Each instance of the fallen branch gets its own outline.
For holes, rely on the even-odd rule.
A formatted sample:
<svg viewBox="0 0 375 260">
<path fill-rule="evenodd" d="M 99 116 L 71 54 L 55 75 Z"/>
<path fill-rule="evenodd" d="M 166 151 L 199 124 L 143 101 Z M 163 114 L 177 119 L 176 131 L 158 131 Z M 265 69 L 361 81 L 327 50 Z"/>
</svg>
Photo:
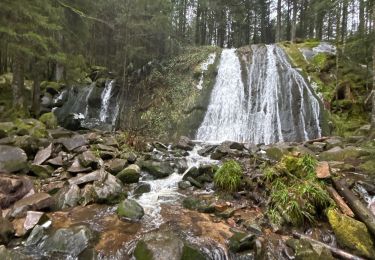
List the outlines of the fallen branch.
<svg viewBox="0 0 375 260">
<path fill-rule="evenodd" d="M 293 237 L 300 239 L 303 239 L 308 241 L 319 245 L 326 248 L 331 251 L 332 254 L 338 257 L 349 260 L 365 260 L 365 259 L 354 255 L 337 248 L 331 246 L 317 240 L 311 238 L 305 235 L 301 234 L 297 232 L 293 232 Z"/>
<path fill-rule="evenodd" d="M 326 187 L 326 188 L 328 192 L 336 203 L 339 208 L 342 212 L 344 214 L 348 216 L 353 218 L 354 217 L 354 213 L 342 198 L 333 187 L 329 186 Z"/>
<path fill-rule="evenodd" d="M 337 191 L 346 201 L 352 210 L 355 214 L 367 227 L 370 232 L 374 235 L 375 235 L 375 217 L 359 199 L 355 196 L 353 192 L 346 187 L 342 180 L 333 180 L 333 183 Z"/>
</svg>

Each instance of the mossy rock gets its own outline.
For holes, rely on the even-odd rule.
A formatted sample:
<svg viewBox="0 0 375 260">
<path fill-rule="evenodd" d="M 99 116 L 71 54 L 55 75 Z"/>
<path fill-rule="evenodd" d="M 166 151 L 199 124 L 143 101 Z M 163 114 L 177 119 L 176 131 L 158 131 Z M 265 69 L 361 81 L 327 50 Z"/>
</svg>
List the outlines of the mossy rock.
<svg viewBox="0 0 375 260">
<path fill-rule="evenodd" d="M 256 236 L 252 234 L 248 234 L 240 232 L 235 232 L 233 236 L 229 239 L 229 247 L 230 251 L 235 252 L 235 253 L 244 251 L 252 249 L 254 245 Z"/>
<path fill-rule="evenodd" d="M 50 177 L 54 170 L 51 166 L 45 165 L 31 165 L 30 168 L 31 171 L 37 176 L 41 178 L 46 178 Z"/>
<path fill-rule="evenodd" d="M 120 217 L 123 217 L 132 221 L 136 221 L 140 220 L 143 216 L 144 215 L 144 211 L 142 207 L 136 201 L 128 199 L 126 199 L 118 204 L 117 213 Z"/>
<path fill-rule="evenodd" d="M 375 160 L 373 159 L 371 159 L 361 164 L 359 167 L 361 170 L 372 176 L 375 176 Z"/>
<path fill-rule="evenodd" d="M 312 244 L 308 241 L 303 239 L 298 240 L 296 239 L 290 239 L 288 240 L 287 240 L 286 244 L 294 250 L 295 254 L 295 259 L 312 260 L 320 259 L 329 260 L 333 260 L 336 258 L 334 258 L 329 250 L 317 244 Z"/>
<path fill-rule="evenodd" d="M 143 241 L 142 240 L 138 242 L 134 252 L 134 256 L 136 260 L 153 260 L 153 254 L 151 250 L 147 248 L 147 244 Z"/>
<path fill-rule="evenodd" d="M 185 244 L 183 248 L 181 259 L 182 260 L 206 260 L 207 258 L 197 249 L 189 245 L 187 245 Z"/>
<path fill-rule="evenodd" d="M 350 159 L 355 159 L 368 154 L 366 151 L 360 148 L 351 146 L 343 149 L 339 147 L 335 147 L 331 149 L 320 154 L 319 157 L 320 160 L 329 161 L 344 161 Z"/>
<path fill-rule="evenodd" d="M 14 122 L 16 129 L 16 134 L 21 135 L 29 135 L 36 138 L 44 138 L 48 136 L 48 133 L 44 124 L 41 122 L 35 119 L 16 119 Z"/>
<path fill-rule="evenodd" d="M 375 248 L 373 242 L 365 224 L 340 213 L 330 208 L 327 213 L 328 220 L 336 236 L 338 242 L 340 246 L 353 250 L 354 253 L 361 256 L 369 258 L 374 259 L 375 253 Z"/>
<path fill-rule="evenodd" d="M 133 183 L 137 183 L 139 180 L 141 171 L 139 167 L 139 166 L 136 165 L 134 164 L 129 166 L 116 175 L 116 177 L 122 181 L 124 183 L 130 184 Z"/>
<path fill-rule="evenodd" d="M 39 121 L 43 123 L 46 127 L 48 129 L 53 129 L 57 128 L 58 124 L 57 118 L 56 117 L 53 112 L 49 112 L 42 115 L 39 119 Z"/>
</svg>

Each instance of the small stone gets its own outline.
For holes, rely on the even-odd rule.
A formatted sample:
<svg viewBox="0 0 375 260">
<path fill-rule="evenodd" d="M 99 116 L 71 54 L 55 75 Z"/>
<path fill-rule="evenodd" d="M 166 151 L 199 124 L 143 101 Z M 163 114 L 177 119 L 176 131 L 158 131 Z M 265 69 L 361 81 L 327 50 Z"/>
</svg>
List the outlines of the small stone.
<svg viewBox="0 0 375 260">
<path fill-rule="evenodd" d="M 323 179 L 330 178 L 331 176 L 331 170 L 328 162 L 324 161 L 323 162 L 319 162 L 316 168 L 316 174 L 318 179 Z"/>
</svg>

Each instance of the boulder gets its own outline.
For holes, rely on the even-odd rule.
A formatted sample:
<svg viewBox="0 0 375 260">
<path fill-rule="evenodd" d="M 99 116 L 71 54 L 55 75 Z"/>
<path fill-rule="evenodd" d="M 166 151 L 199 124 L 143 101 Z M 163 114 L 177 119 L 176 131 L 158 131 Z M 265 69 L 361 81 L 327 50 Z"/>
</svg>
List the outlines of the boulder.
<svg viewBox="0 0 375 260">
<path fill-rule="evenodd" d="M 137 155 L 135 153 L 131 152 L 130 152 L 126 154 L 125 153 L 125 158 L 126 158 L 128 163 L 133 164 L 135 163 L 137 159 Z"/>
<path fill-rule="evenodd" d="M 289 247 L 293 249 L 294 253 L 295 254 L 290 257 L 297 259 L 323 259 L 332 260 L 337 259 L 332 256 L 332 255 L 330 251 L 326 248 L 321 246 L 321 245 L 314 243 L 310 243 L 309 241 L 302 239 L 299 240 L 295 239 L 289 239 L 286 243 Z"/>
<path fill-rule="evenodd" d="M 189 138 L 185 136 L 181 136 L 177 144 L 176 145 L 177 148 L 180 149 L 184 150 L 189 151 L 193 150 L 194 146 L 194 144 Z"/>
<path fill-rule="evenodd" d="M 8 243 L 15 232 L 12 223 L 8 220 L 9 219 L 3 218 L 1 210 L 0 211 L 0 244 L 8 244 Z M 1 253 L 0 255 L 1 257 Z"/>
<path fill-rule="evenodd" d="M 38 152 L 35 157 L 33 163 L 35 165 L 40 165 L 42 164 L 50 158 L 52 153 L 52 149 L 53 145 L 51 143 L 48 147 L 39 151 Z"/>
<path fill-rule="evenodd" d="M 362 256 L 368 258 L 373 258 L 375 255 L 375 248 L 373 242 L 365 224 L 349 217 L 334 210 L 330 209 L 327 213 L 328 220 L 336 236 L 338 242 L 340 246 L 348 248 L 352 250 L 357 255 Z"/>
<path fill-rule="evenodd" d="M 54 195 L 55 204 L 54 209 L 57 210 L 66 209 L 64 208 L 74 207 L 78 205 L 81 198 L 81 192 L 78 186 L 74 184 L 70 186 L 65 186 Z"/>
<path fill-rule="evenodd" d="M 11 249 L 7 249 L 4 245 L 0 245 L 0 259 L 9 260 L 14 260 L 12 259 L 21 260 L 30 260 L 34 259 L 32 257 L 19 252 Z"/>
<path fill-rule="evenodd" d="M 179 189 L 185 190 L 191 187 L 192 186 L 190 182 L 188 181 L 180 181 L 178 184 Z"/>
<path fill-rule="evenodd" d="M 115 175 L 122 171 L 126 166 L 127 165 L 127 161 L 123 159 L 114 159 L 106 163 L 106 168 L 110 173 Z"/>
<path fill-rule="evenodd" d="M 96 147 L 99 150 L 108 152 L 117 153 L 118 151 L 117 149 L 111 146 L 101 144 L 97 144 Z"/>
<path fill-rule="evenodd" d="M 79 185 L 88 183 L 92 183 L 92 182 L 101 180 L 103 177 L 100 170 L 98 170 L 88 174 L 81 174 L 68 180 L 69 184 L 72 185 Z"/>
<path fill-rule="evenodd" d="M 102 203 L 107 203 L 111 204 L 115 203 L 124 196 L 123 187 L 122 182 L 114 176 L 102 170 L 101 174 L 103 174 L 103 178 L 99 181 L 95 181 L 93 185 L 93 188 L 97 196 L 97 202 Z"/>
<path fill-rule="evenodd" d="M 350 147 L 342 148 L 337 146 L 333 148 L 320 154 L 319 157 L 320 160 L 329 161 L 344 161 L 350 159 L 355 159 L 361 157 L 359 156 L 367 155 L 366 151 L 360 148 L 356 147 L 348 146 Z"/>
<path fill-rule="evenodd" d="M 329 163 L 325 161 L 321 162 L 319 162 L 316 168 L 316 174 L 318 179 L 323 179 L 330 178 L 331 176 L 331 171 Z"/>
<path fill-rule="evenodd" d="M 217 145 L 209 145 L 203 148 L 198 151 L 198 154 L 202 156 L 208 156 L 210 154 L 216 149 Z"/>
<path fill-rule="evenodd" d="M 94 154 L 90 151 L 84 151 L 79 157 L 79 161 L 82 166 L 87 168 L 90 167 L 94 169 L 96 169 L 98 166 L 98 160 Z"/>
<path fill-rule="evenodd" d="M 46 127 L 48 129 L 54 129 L 58 127 L 58 122 L 56 117 L 53 112 L 49 112 L 42 115 L 39 119 L 39 121 L 43 123 Z"/>
<path fill-rule="evenodd" d="M 87 139 L 82 135 L 76 135 L 70 138 L 66 138 L 58 139 L 56 142 L 62 143 L 68 152 L 70 152 L 79 147 L 87 145 L 88 143 Z"/>
<path fill-rule="evenodd" d="M 147 193 L 151 191 L 151 185 L 148 183 L 139 183 L 137 187 L 135 189 L 133 193 L 135 195 L 139 196 L 145 193 Z"/>
<path fill-rule="evenodd" d="M 68 228 L 62 228 L 57 230 L 39 245 L 40 250 L 49 254 L 57 253 L 61 254 L 68 255 L 72 258 L 76 258 L 87 248 L 91 246 L 95 239 L 95 235 L 91 229 L 86 226 L 82 225 L 80 226 L 75 226 Z"/>
<path fill-rule="evenodd" d="M 85 206 L 89 204 L 94 203 L 98 200 L 97 197 L 97 195 L 93 186 L 94 185 L 88 184 L 81 190 L 81 199 L 80 204 L 83 206 Z"/>
<path fill-rule="evenodd" d="M 195 247 L 191 246 L 187 244 L 185 244 L 183 248 L 181 259 L 182 260 L 204 260 L 208 259 L 200 250 Z"/>
<path fill-rule="evenodd" d="M 125 200 L 121 202 L 118 204 L 117 213 L 119 216 L 132 221 L 139 221 L 144 215 L 144 209 L 134 200 L 129 199 L 125 199 Z"/>
<path fill-rule="evenodd" d="M 183 180 L 188 180 L 188 178 L 194 178 L 192 179 L 199 177 L 197 176 L 201 176 L 200 175 L 199 171 L 197 167 L 194 166 L 192 167 L 188 170 L 187 171 L 184 175 L 183 178 Z"/>
<path fill-rule="evenodd" d="M 229 239 L 229 250 L 236 253 L 241 252 L 252 249 L 254 247 L 255 243 L 256 236 L 253 234 L 248 234 L 241 232 L 235 232 L 233 236 Z"/>
<path fill-rule="evenodd" d="M 18 218 L 25 217 L 27 213 L 27 211 L 37 211 L 50 209 L 53 206 L 54 202 L 53 198 L 48 194 L 46 193 L 35 193 L 35 194 L 17 201 L 13 206 L 8 214 L 8 216 L 12 217 L 13 218 Z"/>
<path fill-rule="evenodd" d="M 326 147 L 324 148 L 329 149 L 339 146 L 342 146 L 342 138 L 340 137 L 330 137 L 330 138 L 326 140 L 325 139 Z"/>
<path fill-rule="evenodd" d="M 28 119 L 15 119 L 14 123 L 16 127 L 16 131 L 17 135 L 23 136 L 26 135 L 31 136 L 35 138 L 44 138 L 48 136 L 48 133 L 44 124 L 39 121 L 35 119 L 30 118 Z"/>
<path fill-rule="evenodd" d="M 173 173 L 175 171 L 174 170 L 168 162 L 163 162 L 147 161 L 143 161 L 141 164 L 142 169 L 157 178 L 162 178 L 167 177 Z"/>
<path fill-rule="evenodd" d="M 32 172 L 37 176 L 41 178 L 47 178 L 51 176 L 54 171 L 53 167 L 52 167 L 48 165 L 40 165 L 32 164 L 30 167 L 31 172 Z"/>
<path fill-rule="evenodd" d="M 13 175 L 0 174 L 0 208 L 6 208 L 13 204 L 15 202 L 21 199 L 33 189 L 33 185 L 31 180 L 26 177 L 17 176 Z"/>
<path fill-rule="evenodd" d="M 0 145 L 0 173 L 3 172 L 9 173 L 14 172 L 20 171 L 26 168 L 27 168 L 27 156 L 25 152 L 22 149 L 15 147 L 4 145 Z"/>
<path fill-rule="evenodd" d="M 25 246 L 29 247 L 30 246 L 36 246 L 46 235 L 45 228 L 39 225 L 36 225 L 33 229 L 25 242 Z"/>
</svg>

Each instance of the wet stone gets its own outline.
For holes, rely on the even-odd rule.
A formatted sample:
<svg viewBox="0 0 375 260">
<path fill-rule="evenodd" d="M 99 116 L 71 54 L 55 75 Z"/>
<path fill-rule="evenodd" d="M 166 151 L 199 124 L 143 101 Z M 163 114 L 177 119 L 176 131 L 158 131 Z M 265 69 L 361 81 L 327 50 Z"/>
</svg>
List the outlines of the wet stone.
<svg viewBox="0 0 375 260">
<path fill-rule="evenodd" d="M 135 194 L 133 195 L 138 195 L 138 196 L 151 191 L 151 185 L 148 183 L 140 183 L 135 189 L 133 193 Z"/>
<path fill-rule="evenodd" d="M 117 213 L 119 216 L 132 221 L 139 221 L 144 215 L 144 211 L 141 205 L 140 205 L 134 200 L 127 199 L 119 203 L 117 210 Z"/>
</svg>

